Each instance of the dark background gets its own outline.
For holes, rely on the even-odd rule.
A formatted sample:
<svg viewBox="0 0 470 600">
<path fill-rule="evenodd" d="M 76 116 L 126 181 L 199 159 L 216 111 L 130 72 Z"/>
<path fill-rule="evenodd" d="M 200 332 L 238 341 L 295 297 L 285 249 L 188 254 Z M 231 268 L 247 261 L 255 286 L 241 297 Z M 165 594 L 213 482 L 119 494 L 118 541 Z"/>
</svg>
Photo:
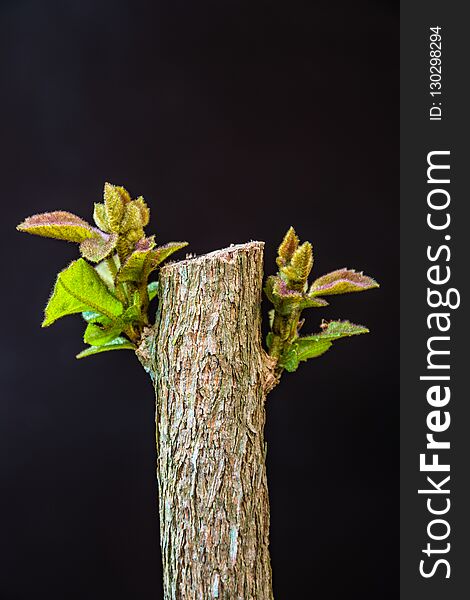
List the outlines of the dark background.
<svg viewBox="0 0 470 600">
<path fill-rule="evenodd" d="M 305 331 L 316 331 L 322 318 L 346 318 L 370 326 L 371 335 L 341 341 L 325 356 L 285 375 L 280 386 L 270 395 L 267 408 L 268 471 L 272 509 L 271 542 L 275 597 L 279 600 L 299 598 L 398 598 L 398 8 L 395 2 L 182 1 L 1 1 L 0 57 L 2 72 L 1 192 L 2 308 L 0 451 L 0 600 L 161 599 L 161 577 L 156 500 L 153 393 L 150 381 L 131 353 L 111 353 L 76 362 L 83 327 L 78 317 L 67 318 L 48 329 L 39 329 L 43 309 L 57 272 L 78 255 L 75 246 L 18 234 L 13 227 L 28 214 L 61 208 L 89 219 L 94 201 L 100 201 L 104 180 L 124 185 L 135 195 L 143 194 L 153 210 L 150 230 L 159 240 L 188 239 L 191 252 L 201 253 L 251 239 L 266 240 L 266 272 L 273 272 L 276 247 L 289 224 L 314 243 L 316 276 L 343 265 L 363 270 L 381 281 L 381 289 L 332 299 L 330 308 L 309 313 Z"/>
</svg>

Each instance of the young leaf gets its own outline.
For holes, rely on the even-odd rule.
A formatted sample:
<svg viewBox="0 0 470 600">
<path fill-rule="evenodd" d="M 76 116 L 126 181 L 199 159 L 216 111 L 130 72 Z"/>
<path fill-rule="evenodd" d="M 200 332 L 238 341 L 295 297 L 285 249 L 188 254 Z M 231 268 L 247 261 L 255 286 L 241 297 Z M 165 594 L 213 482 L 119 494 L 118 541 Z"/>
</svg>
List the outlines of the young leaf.
<svg viewBox="0 0 470 600">
<path fill-rule="evenodd" d="M 110 342 L 120 335 L 122 331 L 122 324 L 118 323 L 105 327 L 103 327 L 96 323 L 89 323 L 86 328 L 84 335 L 84 342 L 93 346 L 101 346 Z"/>
<path fill-rule="evenodd" d="M 117 275 L 117 281 L 122 282 L 138 282 L 146 280 L 151 270 L 151 249 L 142 250 L 137 248 L 129 257 L 120 269 Z"/>
<path fill-rule="evenodd" d="M 134 200 L 134 204 L 138 207 L 141 214 L 141 223 L 142 227 L 144 227 L 148 225 L 150 216 L 150 210 L 145 202 L 143 197 L 141 196 Z"/>
<path fill-rule="evenodd" d="M 111 254 L 116 247 L 118 239 L 118 235 L 115 233 L 111 234 L 103 234 L 95 238 L 84 240 L 80 245 L 80 251 L 83 257 L 92 262 L 97 263 L 103 260 Z"/>
<path fill-rule="evenodd" d="M 113 185 L 109 183 L 105 183 L 104 190 L 104 203 L 106 211 L 107 222 L 111 231 L 117 233 L 119 232 L 122 219 L 124 214 L 125 206 L 131 200 L 127 191 L 122 187 Z"/>
<path fill-rule="evenodd" d="M 270 329 L 272 329 L 274 321 L 275 315 L 275 311 L 276 310 L 272 309 L 268 311 L 268 315 L 269 325 Z"/>
<path fill-rule="evenodd" d="M 26 218 L 22 223 L 17 226 L 17 230 L 40 236 L 74 242 L 79 242 L 99 236 L 98 232 L 85 221 L 79 217 L 71 213 L 64 211 L 54 211 L 52 212 L 39 214 Z"/>
<path fill-rule="evenodd" d="M 140 293 L 137 289 L 133 294 L 132 303 L 125 311 L 122 316 L 122 320 L 126 323 L 138 322 L 142 319 L 141 310 L 141 300 Z"/>
<path fill-rule="evenodd" d="M 79 259 L 71 264 L 59 274 L 52 295 L 45 309 L 45 318 L 42 324 L 43 327 L 49 326 L 59 318 L 71 314 L 92 310 L 100 313 L 113 320 L 123 312 L 123 304 L 111 294 L 96 272 L 94 268 L 83 259 Z"/>
<path fill-rule="evenodd" d="M 141 239 L 137 242 L 135 246 L 135 250 L 145 251 L 146 250 L 150 250 L 154 248 L 156 246 L 155 237 L 154 235 L 150 235 L 152 236 L 145 237 Z"/>
<path fill-rule="evenodd" d="M 285 266 L 292 258 L 293 255 L 299 244 L 299 240 L 297 236 L 293 227 L 291 226 L 287 232 L 285 236 L 278 249 L 278 256 L 276 260 L 278 266 L 281 267 Z"/>
<path fill-rule="evenodd" d="M 137 243 L 134 251 L 122 266 L 117 276 L 117 280 L 121 282 L 131 281 L 132 282 L 139 282 L 146 281 L 151 272 L 155 270 L 160 264 L 164 260 L 173 253 L 189 244 L 186 242 L 171 242 L 163 246 L 153 249 L 153 238 L 145 238 Z"/>
<path fill-rule="evenodd" d="M 313 255 L 312 246 L 309 242 L 305 242 L 295 250 L 289 263 L 285 266 L 280 268 L 281 273 L 285 276 L 289 283 L 289 287 L 293 287 L 296 289 L 302 289 L 306 283 L 311 270 L 313 266 Z"/>
<path fill-rule="evenodd" d="M 274 304 L 277 310 L 281 306 L 289 306 L 300 303 L 303 299 L 303 296 L 301 292 L 289 289 L 287 284 L 281 277 L 277 276 L 269 276 L 266 281 L 265 292 L 269 300 Z"/>
<path fill-rule="evenodd" d="M 271 348 L 273 342 L 274 336 L 273 332 L 269 332 L 266 337 L 266 343 L 268 350 Z"/>
<path fill-rule="evenodd" d="M 369 333 L 368 329 L 361 325 L 356 325 L 347 321 L 332 321 L 323 325 L 323 331 L 319 334 L 302 337 L 296 339 L 281 358 L 280 365 L 290 372 L 295 371 L 301 361 L 305 361 L 319 356 L 326 352 L 331 347 L 333 340 L 360 334 Z"/>
<path fill-rule="evenodd" d="M 123 337 L 117 337 L 110 342 L 104 345 L 100 346 L 91 346 L 87 348 L 75 356 L 78 360 L 85 357 L 103 352 L 115 350 L 135 350 L 136 346 L 127 339 Z"/>
<path fill-rule="evenodd" d="M 364 325 L 357 325 L 345 320 L 343 321 L 335 321 L 325 322 L 322 326 L 322 332 L 316 335 L 308 336 L 302 339 L 327 339 L 332 340 L 345 337 L 362 334 L 369 333 L 369 331 Z"/>
<path fill-rule="evenodd" d="M 132 201 L 126 205 L 120 228 L 120 231 L 124 233 L 132 229 L 142 229 L 142 218 L 141 211 L 139 207 L 136 203 Z"/>
<path fill-rule="evenodd" d="M 149 298 L 149 302 L 155 298 L 158 292 L 158 283 L 157 281 L 153 281 L 148 284 L 147 289 Z"/>
<path fill-rule="evenodd" d="M 304 338 L 297 338 L 281 358 L 280 362 L 280 366 L 285 368 L 288 372 L 292 372 L 296 371 L 300 362 L 317 357 L 325 353 L 331 346 L 332 342 L 326 339 L 324 340 L 312 340 Z"/>
<path fill-rule="evenodd" d="M 83 319 L 88 323 L 98 323 L 102 325 L 110 325 L 112 322 L 112 320 L 98 312 L 94 311 L 83 311 L 82 314 Z"/>
<path fill-rule="evenodd" d="M 320 295 L 330 295 L 364 291 L 373 288 L 379 287 L 379 285 L 375 280 L 356 271 L 343 268 L 327 274 L 314 281 L 309 291 L 309 296 L 313 297 Z"/>
<path fill-rule="evenodd" d="M 102 203 L 94 203 L 94 209 L 93 218 L 96 224 L 102 231 L 107 233 L 111 233 L 106 212 L 106 206 Z"/>
<path fill-rule="evenodd" d="M 287 316 L 291 313 L 293 309 L 297 309 L 301 310 L 306 308 L 315 307 L 323 307 L 328 305 L 328 302 L 321 298 L 314 298 L 306 295 L 298 291 L 293 290 L 288 287 L 287 283 L 278 276 L 269 276 L 266 283 L 265 292 L 268 298 L 274 305 L 276 310 L 280 315 Z"/>
<path fill-rule="evenodd" d="M 115 277 L 119 267 L 119 260 L 116 254 L 100 262 L 95 266 L 95 270 L 111 292 L 114 292 L 115 287 L 114 282 Z"/>
<path fill-rule="evenodd" d="M 152 252 L 152 271 L 156 269 L 160 264 L 175 252 L 187 246 L 189 242 L 170 242 L 162 246 L 155 248 Z"/>
<path fill-rule="evenodd" d="M 322 298 L 318 297 L 316 297 L 304 296 L 299 306 L 302 309 L 314 307 L 316 308 L 319 307 L 323 307 L 328 306 L 328 302 Z"/>
</svg>

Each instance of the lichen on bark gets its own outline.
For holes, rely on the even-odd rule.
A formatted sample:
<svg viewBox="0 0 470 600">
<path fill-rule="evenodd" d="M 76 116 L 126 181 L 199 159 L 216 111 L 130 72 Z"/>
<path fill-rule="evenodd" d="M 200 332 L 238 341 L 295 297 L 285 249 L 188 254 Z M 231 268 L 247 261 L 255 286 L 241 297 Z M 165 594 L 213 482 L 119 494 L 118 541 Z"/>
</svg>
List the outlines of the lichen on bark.
<svg viewBox="0 0 470 600">
<path fill-rule="evenodd" d="M 147 332 L 138 354 L 154 382 L 156 397 L 157 470 L 165 600 L 207 600 L 211 598 L 238 600 L 269 600 L 273 598 L 269 552 L 269 503 L 265 461 L 266 447 L 264 436 L 266 393 L 277 381 L 272 361 L 262 348 L 260 311 L 263 271 L 263 242 L 252 242 L 165 266 L 161 269 L 159 281 L 159 305 L 155 326 Z"/>
</svg>

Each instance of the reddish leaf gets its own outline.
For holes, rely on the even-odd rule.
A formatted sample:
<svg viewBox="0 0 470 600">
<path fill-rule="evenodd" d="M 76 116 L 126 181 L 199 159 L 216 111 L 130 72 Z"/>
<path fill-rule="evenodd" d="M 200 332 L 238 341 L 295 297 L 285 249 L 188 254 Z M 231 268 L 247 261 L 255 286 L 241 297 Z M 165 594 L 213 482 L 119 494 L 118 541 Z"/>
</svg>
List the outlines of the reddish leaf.
<svg viewBox="0 0 470 600">
<path fill-rule="evenodd" d="M 64 211 L 55 211 L 51 212 L 34 215 L 25 219 L 21 224 L 17 226 L 18 230 L 39 236 L 64 240 L 74 242 L 81 242 L 85 240 L 93 238 L 99 235 L 97 231 L 85 221 L 79 217 L 71 213 Z"/>
<path fill-rule="evenodd" d="M 339 294 L 364 291 L 372 288 L 379 287 L 379 284 L 373 279 L 360 272 L 343 268 L 327 274 L 314 281 L 309 291 L 309 296 L 314 297 L 320 295 L 322 296 L 327 295 Z"/>
</svg>

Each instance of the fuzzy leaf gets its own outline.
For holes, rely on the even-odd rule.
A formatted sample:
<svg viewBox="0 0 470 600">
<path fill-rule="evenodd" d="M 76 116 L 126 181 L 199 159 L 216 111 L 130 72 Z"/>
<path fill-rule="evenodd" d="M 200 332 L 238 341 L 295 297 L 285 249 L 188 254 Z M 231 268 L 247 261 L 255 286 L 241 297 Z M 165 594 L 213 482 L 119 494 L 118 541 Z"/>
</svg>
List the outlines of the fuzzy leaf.
<svg viewBox="0 0 470 600">
<path fill-rule="evenodd" d="M 332 321 L 323 325 L 323 331 L 319 334 L 301 337 L 296 339 L 282 357 L 280 363 L 287 371 L 292 372 L 296 370 L 300 362 L 320 356 L 330 348 L 334 340 L 360 334 L 369 333 L 368 329 L 361 325 L 356 325 L 347 321 Z"/>
<path fill-rule="evenodd" d="M 148 225 L 150 216 L 150 210 L 145 202 L 143 197 L 141 196 L 134 200 L 134 204 L 138 207 L 141 215 L 141 223 L 142 227 L 144 227 Z"/>
<path fill-rule="evenodd" d="M 136 282 L 145 281 L 151 272 L 155 270 L 162 262 L 175 252 L 188 245 L 188 242 L 171 242 L 163 246 L 153 249 L 152 238 L 145 238 L 136 243 L 136 248 L 121 268 L 118 274 L 117 279 L 122 282 L 129 281 Z"/>
<path fill-rule="evenodd" d="M 266 283 L 263 289 L 269 301 L 274 304 L 276 300 L 273 294 L 273 290 L 274 284 L 277 278 L 277 276 L 271 276 L 273 275 L 267 277 Z"/>
<path fill-rule="evenodd" d="M 94 268 L 83 259 L 79 259 L 71 264 L 59 274 L 52 295 L 45 309 L 45 318 L 42 324 L 43 327 L 48 326 L 61 317 L 71 314 L 92 310 L 100 313 L 113 320 L 122 313 L 123 307 L 120 301 L 111 294 L 96 272 Z"/>
<path fill-rule="evenodd" d="M 362 334 L 369 333 L 369 331 L 364 325 L 357 325 L 345 320 L 343 321 L 335 321 L 325 322 L 322 326 L 322 332 L 315 335 L 306 336 L 300 339 L 315 340 L 325 339 L 332 340 Z"/>
<path fill-rule="evenodd" d="M 118 235 L 114 233 L 108 235 L 106 234 L 95 238 L 84 240 L 80 245 L 80 251 L 83 257 L 89 260 L 89 261 L 97 263 L 103 260 L 111 254 L 116 247 Z"/>
<path fill-rule="evenodd" d="M 108 351 L 117 350 L 123 350 L 127 349 L 131 350 L 135 350 L 135 345 L 130 342 L 127 338 L 121 337 L 117 337 L 110 342 L 104 345 L 100 346 L 91 346 L 87 348 L 78 354 L 75 358 L 80 359 L 92 355 Z"/>
<path fill-rule="evenodd" d="M 276 260 L 279 267 L 285 266 L 292 258 L 293 255 L 299 244 L 299 240 L 297 236 L 293 227 L 291 226 L 287 232 L 280 245 L 278 249 L 278 256 Z"/>
<path fill-rule="evenodd" d="M 160 264 L 175 252 L 187 246 L 189 242 L 170 242 L 162 246 L 155 248 L 152 252 L 152 271 L 157 268 Z"/>
<path fill-rule="evenodd" d="M 305 308 L 327 306 L 328 302 L 321 298 L 314 298 L 306 295 L 299 291 L 291 290 L 285 281 L 278 276 L 269 276 L 266 283 L 265 292 L 268 298 L 274 305 L 277 312 L 282 315 L 286 316 L 291 313 L 293 309 L 297 309 L 301 310 Z"/>
<path fill-rule="evenodd" d="M 148 284 L 147 288 L 149 300 L 149 302 L 155 298 L 158 292 L 158 283 L 157 281 L 153 281 Z"/>
<path fill-rule="evenodd" d="M 148 250 L 155 248 L 156 244 L 154 235 L 150 235 L 152 236 L 144 237 L 141 239 L 139 239 L 135 245 L 135 250 L 143 251 Z"/>
<path fill-rule="evenodd" d="M 300 289 L 305 285 L 313 265 L 313 255 L 312 246 L 309 242 L 305 242 L 297 248 L 293 254 L 291 261 L 285 266 L 280 268 L 280 272 L 285 276 L 289 283 L 289 286 L 293 286 Z"/>
<path fill-rule="evenodd" d="M 93 346 L 101 346 L 110 342 L 120 335 L 122 331 L 122 324 L 119 323 L 108 326 L 100 326 L 98 323 L 94 322 L 87 325 L 84 335 L 84 342 Z"/>
<path fill-rule="evenodd" d="M 115 286 L 114 281 L 115 274 L 117 273 L 119 264 L 119 260 L 116 254 L 107 259 L 100 262 L 95 266 L 95 270 L 111 292 L 114 293 Z"/>
<path fill-rule="evenodd" d="M 125 233 L 132 229 L 142 229 L 142 220 L 141 211 L 138 205 L 134 202 L 130 202 L 130 203 L 126 205 L 120 228 L 120 231 Z"/>
<path fill-rule="evenodd" d="M 94 311 L 83 311 L 82 314 L 83 319 L 88 323 L 98 323 L 104 325 L 108 325 L 112 323 L 112 320 L 98 312 Z"/>
<path fill-rule="evenodd" d="M 138 249 L 133 252 L 122 266 L 117 275 L 117 281 L 122 282 L 137 282 L 144 281 L 148 276 L 151 270 L 151 249 L 143 250 Z"/>
<path fill-rule="evenodd" d="M 17 230 L 40 236 L 74 242 L 81 242 L 98 236 L 98 232 L 94 229 L 85 221 L 79 217 L 71 213 L 64 211 L 55 211 L 51 212 L 34 215 L 25 219 L 22 223 L 17 226 Z"/>
<path fill-rule="evenodd" d="M 144 230 L 141 226 L 140 228 L 133 228 L 129 229 L 126 233 L 122 234 L 127 241 L 131 246 L 130 246 L 132 249 L 132 245 L 137 243 L 142 239 L 144 238 L 145 234 Z"/>
<path fill-rule="evenodd" d="M 127 191 L 122 187 L 113 185 L 109 183 L 105 183 L 104 190 L 104 202 L 106 210 L 106 215 L 108 224 L 111 231 L 116 233 L 119 232 L 122 219 L 124 214 L 125 206 L 130 201 L 130 197 Z"/>
<path fill-rule="evenodd" d="M 327 274 L 314 281 L 309 291 L 309 296 L 313 297 L 319 295 L 330 295 L 364 291 L 373 288 L 379 287 L 379 285 L 375 280 L 356 271 L 343 268 Z"/>
<path fill-rule="evenodd" d="M 315 308 L 328 306 L 328 302 L 322 298 L 318 297 L 316 297 L 304 296 L 299 306 L 302 309 L 315 307 Z"/>
<path fill-rule="evenodd" d="M 137 289 L 133 294 L 132 303 L 125 311 L 122 316 L 123 322 L 128 323 L 137 322 L 141 320 L 141 300 L 140 293 Z"/>
<path fill-rule="evenodd" d="M 288 372 L 292 372 L 296 371 L 300 362 L 308 360 L 310 358 L 314 358 L 319 356 L 326 352 L 331 347 L 332 342 L 326 339 L 324 340 L 311 340 L 303 338 L 299 338 L 295 340 L 281 359 L 280 366 L 284 367 Z"/>
<path fill-rule="evenodd" d="M 109 225 L 106 212 L 106 206 L 102 203 L 94 203 L 94 211 L 93 218 L 96 224 L 103 232 L 110 233 Z"/>
</svg>

